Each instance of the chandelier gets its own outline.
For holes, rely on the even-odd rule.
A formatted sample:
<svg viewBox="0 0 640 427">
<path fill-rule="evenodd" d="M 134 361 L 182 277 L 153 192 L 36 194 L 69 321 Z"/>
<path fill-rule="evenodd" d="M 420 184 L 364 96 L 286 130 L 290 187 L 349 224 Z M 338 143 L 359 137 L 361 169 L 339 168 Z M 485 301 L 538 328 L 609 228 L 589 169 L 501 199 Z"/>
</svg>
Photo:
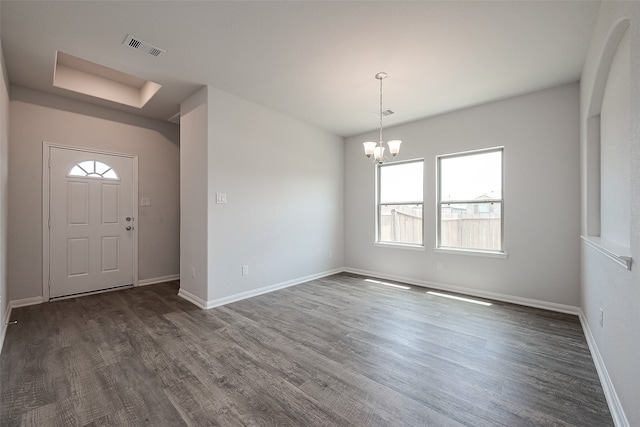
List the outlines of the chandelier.
<svg viewBox="0 0 640 427">
<path fill-rule="evenodd" d="M 380 81 L 380 99 L 379 112 L 380 118 L 379 141 L 378 143 L 370 141 L 363 143 L 365 155 L 373 162 L 381 164 L 390 159 L 384 155 L 385 149 L 383 145 L 383 91 L 382 89 L 383 81 L 388 75 L 384 72 L 379 72 L 374 77 Z M 392 140 L 387 142 L 390 154 L 394 157 L 399 153 L 401 142 L 400 140 Z"/>
</svg>

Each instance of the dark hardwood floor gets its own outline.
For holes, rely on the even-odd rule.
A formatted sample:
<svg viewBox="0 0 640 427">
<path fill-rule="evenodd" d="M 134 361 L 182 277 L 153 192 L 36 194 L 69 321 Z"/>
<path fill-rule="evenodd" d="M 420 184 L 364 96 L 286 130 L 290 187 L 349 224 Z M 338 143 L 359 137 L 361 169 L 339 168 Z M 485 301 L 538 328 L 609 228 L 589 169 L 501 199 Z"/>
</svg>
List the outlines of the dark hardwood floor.
<svg viewBox="0 0 640 427">
<path fill-rule="evenodd" d="M 200 309 L 177 297 L 178 284 L 174 282 L 14 309 L 11 318 L 19 323 L 9 326 L 1 357 L 1 426 L 68 426 L 139 425 L 162 426 L 335 426 L 609 426 L 613 424 L 579 321 L 575 316 L 501 303 L 483 306 L 427 294 L 425 288 L 400 289 L 366 281 L 360 276 L 340 274 L 206 311 Z"/>
</svg>

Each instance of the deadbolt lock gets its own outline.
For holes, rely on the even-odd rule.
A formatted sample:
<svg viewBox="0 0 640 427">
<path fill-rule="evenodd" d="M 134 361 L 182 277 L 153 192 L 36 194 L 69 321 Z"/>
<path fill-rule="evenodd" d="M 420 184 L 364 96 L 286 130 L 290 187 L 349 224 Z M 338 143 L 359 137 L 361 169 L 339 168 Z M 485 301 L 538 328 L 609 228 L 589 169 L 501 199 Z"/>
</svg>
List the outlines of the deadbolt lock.
<svg viewBox="0 0 640 427">
<path fill-rule="evenodd" d="M 132 218 L 130 217 L 126 217 L 126 221 L 132 221 Z"/>
</svg>

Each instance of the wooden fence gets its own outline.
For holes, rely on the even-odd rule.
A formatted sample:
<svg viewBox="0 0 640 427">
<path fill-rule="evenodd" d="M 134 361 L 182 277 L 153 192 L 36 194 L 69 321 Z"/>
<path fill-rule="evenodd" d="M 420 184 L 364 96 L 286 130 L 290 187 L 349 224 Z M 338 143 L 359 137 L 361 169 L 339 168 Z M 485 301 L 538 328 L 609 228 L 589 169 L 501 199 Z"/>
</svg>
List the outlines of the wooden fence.
<svg viewBox="0 0 640 427">
<path fill-rule="evenodd" d="M 500 216 L 492 213 L 481 213 L 479 214 L 464 214 L 442 219 L 441 228 L 441 237 L 440 246 L 447 247 L 488 250 L 500 250 L 502 237 L 501 221 Z M 423 231 L 422 227 L 423 221 L 421 215 L 413 212 L 408 212 L 393 208 L 381 214 L 380 241 L 414 244 L 422 244 Z"/>
<path fill-rule="evenodd" d="M 402 211 L 401 209 L 392 208 L 387 214 L 381 213 L 380 241 L 414 244 L 422 244 L 422 237 L 423 233 L 422 226 L 422 215 L 411 212 Z"/>
<path fill-rule="evenodd" d="M 443 218 L 441 224 L 441 237 L 440 246 L 449 247 L 488 250 L 501 250 L 501 222 L 500 218 L 490 217 L 465 217 L 461 218 Z"/>
</svg>

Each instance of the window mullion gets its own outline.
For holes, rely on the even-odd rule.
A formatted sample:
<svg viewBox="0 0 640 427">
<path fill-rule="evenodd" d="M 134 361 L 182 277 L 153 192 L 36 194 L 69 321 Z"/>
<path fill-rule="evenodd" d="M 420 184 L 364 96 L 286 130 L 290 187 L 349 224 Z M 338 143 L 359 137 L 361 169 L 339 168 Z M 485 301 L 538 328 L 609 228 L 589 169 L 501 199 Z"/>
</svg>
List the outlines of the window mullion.
<svg viewBox="0 0 640 427">
<path fill-rule="evenodd" d="M 423 205 L 423 201 L 404 201 L 400 202 L 389 202 L 387 203 L 383 202 L 379 203 L 379 205 L 384 206 L 405 205 Z"/>
<path fill-rule="evenodd" d="M 445 200 L 438 202 L 441 204 L 470 204 L 491 203 L 501 203 L 503 199 L 474 199 L 470 200 Z"/>
</svg>

